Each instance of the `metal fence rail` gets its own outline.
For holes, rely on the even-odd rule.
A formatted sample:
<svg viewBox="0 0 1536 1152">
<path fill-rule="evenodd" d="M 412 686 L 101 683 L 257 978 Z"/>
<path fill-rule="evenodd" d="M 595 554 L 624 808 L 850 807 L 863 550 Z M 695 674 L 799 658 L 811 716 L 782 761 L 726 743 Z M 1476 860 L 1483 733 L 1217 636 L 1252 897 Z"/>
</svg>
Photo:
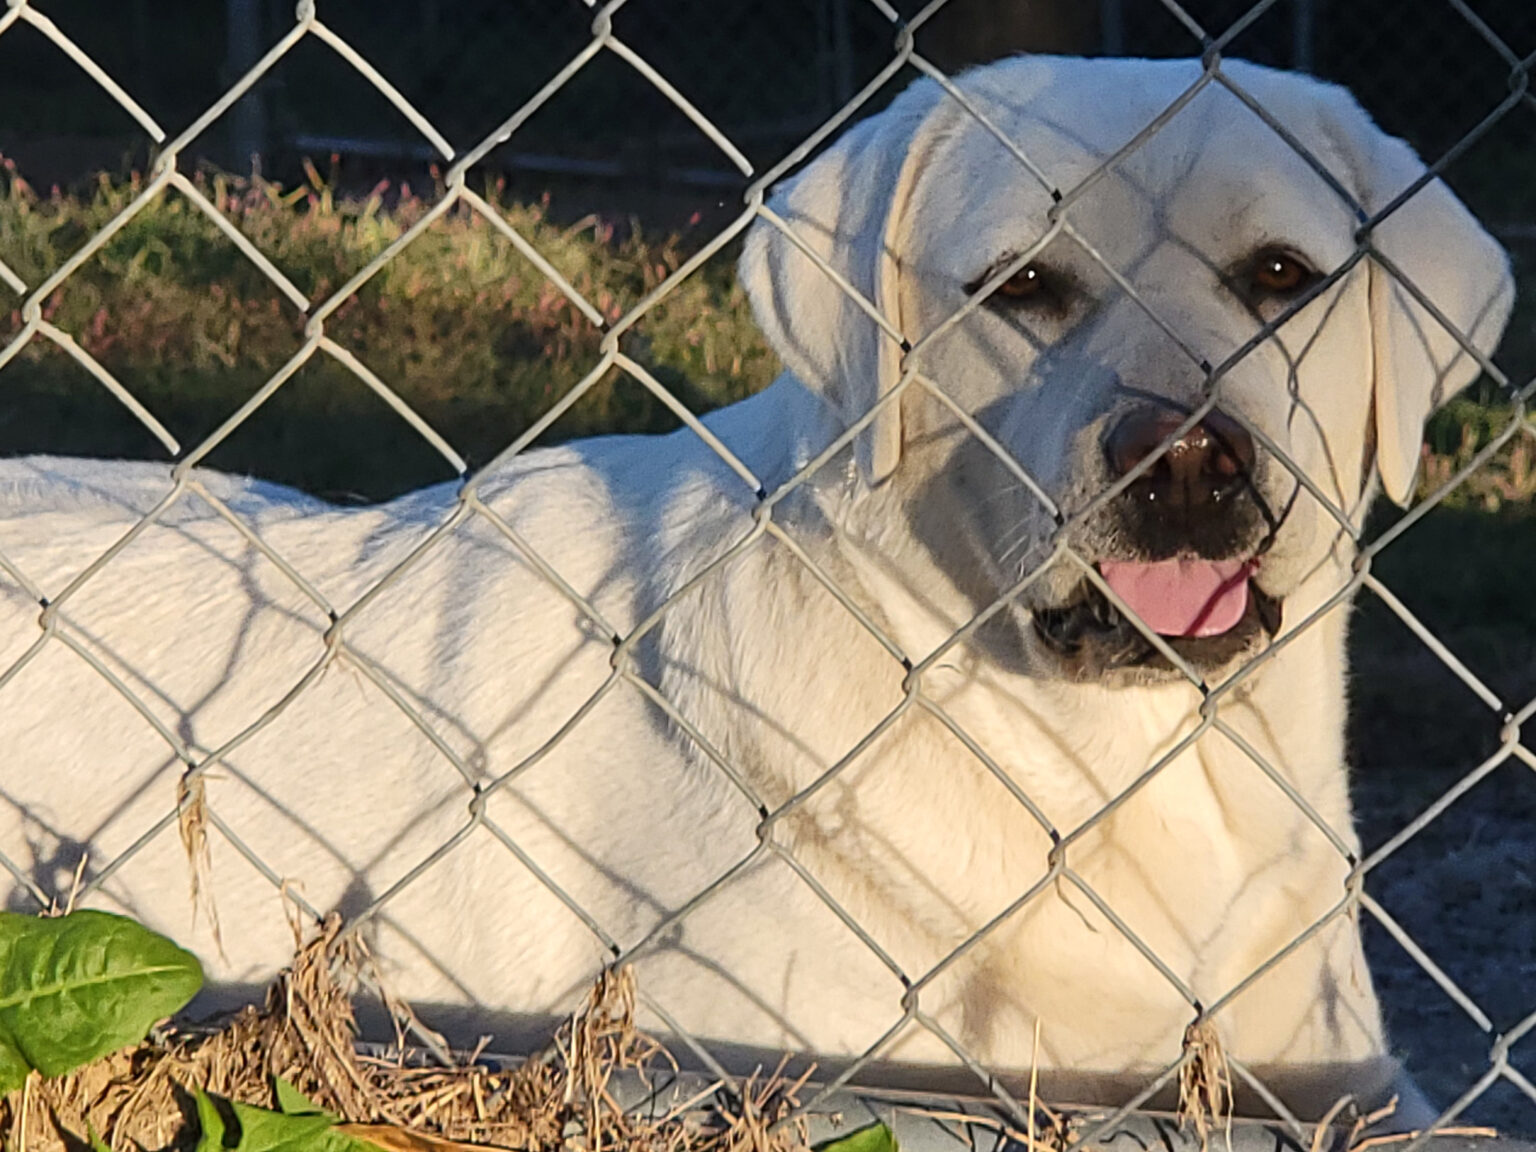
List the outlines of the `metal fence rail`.
<svg viewBox="0 0 1536 1152">
<path fill-rule="evenodd" d="M 149 845 L 178 836 L 194 809 L 207 824 L 192 834 L 223 837 L 278 888 L 305 903 L 206 798 L 204 778 L 301 698 L 327 669 L 344 662 L 387 699 L 463 778 L 468 813 L 454 835 L 351 917 L 354 930 L 369 922 L 477 830 L 489 831 L 591 930 L 614 964 L 643 955 L 733 878 L 770 854 L 785 862 L 904 985 L 889 1031 L 829 1085 L 838 1091 L 874 1060 L 897 1031 L 914 1026 L 931 1031 L 1023 1127 L 1028 1109 L 925 1009 L 922 992 L 1048 885 L 1069 884 L 1110 919 L 1188 1004 L 1191 1022 L 1201 1024 L 1333 920 L 1362 913 L 1379 921 L 1490 1039 L 1488 1068 L 1441 1116 L 1449 1125 L 1496 1082 L 1511 1083 L 1536 1104 L 1536 1088 L 1510 1059 L 1511 1048 L 1536 1027 L 1536 1011 L 1503 1033 L 1364 888 L 1373 871 L 1497 767 L 1514 761 L 1536 770 L 1536 754 L 1521 733 L 1536 703 L 1506 700 L 1468 669 L 1372 572 L 1372 561 L 1509 441 L 1536 435 L 1524 414 L 1536 384 L 1510 380 L 1460 331 L 1453 336 L 1515 400 L 1510 421 L 1475 459 L 1385 534 L 1373 539 L 1273 445 L 1265 445 L 1361 549 L 1354 581 L 1315 616 L 1339 609 L 1359 587 L 1372 590 L 1486 706 L 1499 737 L 1497 750 L 1371 856 L 1356 860 L 1348 844 L 1222 715 L 1222 705 L 1279 648 L 1271 648 L 1231 679 L 1211 686 L 1159 636 L 1143 628 L 1146 638 L 1204 697 L 1198 727 L 1080 827 L 1056 828 L 947 711 L 928 686 L 928 675 L 1054 563 L 1073 564 L 1106 598 L 1128 611 L 1095 568 L 1066 543 L 1073 525 L 1128 488 L 1176 438 L 1210 414 L 1233 367 L 1302 304 L 1295 304 L 1228 360 L 1210 365 L 1113 266 L 1103 269 L 1177 342 L 1206 382 L 1206 400 L 1147 458 L 1061 526 L 1055 550 L 931 654 L 913 660 L 783 528 L 779 513 L 789 499 L 907 392 L 924 393 L 949 409 L 1006 469 L 1050 507 L 1044 488 L 923 370 L 926 349 L 1060 234 L 1097 260 L 1091 239 L 1073 228 L 1073 205 L 1118 156 L 1073 186 L 1057 188 L 917 46 L 918 33 L 947 1 L 935 0 L 908 21 L 883 0 L 867 0 L 889 23 L 892 48 L 885 68 L 772 168 L 757 172 L 740 149 L 624 39 L 623 22 L 645 20 L 644 5 L 615 0 L 593 8 L 590 42 L 483 139 L 459 151 L 320 16 L 323 2 L 300 0 L 292 27 L 200 116 L 172 135 L 31 0 L 9 0 L 0 35 L 27 23 L 94 79 L 160 149 L 138 196 L 46 279 L 31 284 L 0 262 L 0 280 L 21 299 L 22 328 L 0 351 L 0 370 L 33 341 L 48 341 L 88 370 L 175 458 L 164 495 L 136 525 L 55 593 L 0 554 L 0 573 L 39 605 L 38 630 L 23 654 L 0 672 L 0 708 L 8 685 L 46 653 L 68 647 L 153 728 L 182 767 L 180 795 L 129 849 L 111 861 L 97 861 L 79 896 L 85 900 Z M 834 443 L 784 484 L 771 488 L 620 345 L 622 336 L 756 220 L 782 231 L 809 256 L 814 250 L 766 204 L 768 189 L 849 124 L 890 79 L 901 74 L 924 74 L 1009 148 L 1021 166 L 1058 200 L 1049 233 L 994 276 L 939 330 L 910 346 L 880 310 L 819 257 L 812 257 L 903 350 L 900 382 Z M 726 464 L 756 503 L 738 541 L 690 580 L 694 585 L 766 536 L 785 545 L 905 670 L 901 702 L 878 727 L 810 788 L 775 806 L 640 672 L 636 649 L 666 616 L 667 604 L 627 632 L 616 627 L 483 498 L 482 479 L 529 446 L 615 367 L 654 394 Z M 1351 868 L 1332 910 L 1215 1003 L 1203 1003 L 1073 866 L 1071 848 L 1149 783 L 1196 738 L 1210 730 L 1226 735 L 1327 836 Z M 816 879 L 776 830 L 908 712 L 923 712 L 950 730 L 1037 820 L 1054 844 L 1040 883 L 929 971 L 904 971 Z M 615 56 L 650 83 L 706 137 L 746 183 L 741 212 L 687 262 L 616 320 L 585 298 L 469 183 L 477 164 L 510 139 L 592 60 Z M 326 330 L 334 312 L 445 214 L 456 208 L 475 213 L 516 247 L 603 335 L 600 356 L 582 382 L 474 475 L 451 445 Z M 365 79 L 409 121 L 444 164 L 443 193 L 427 213 L 337 289 L 312 300 L 227 219 L 181 168 L 194 145 L 260 80 L 303 41 L 317 41 Z M 638 692 L 679 726 L 761 814 L 757 848 L 631 945 L 620 944 L 488 811 L 488 800 L 552 751 L 609 693 Z M 378 664 L 348 641 L 354 622 L 419 563 L 473 521 L 509 543 L 611 643 L 611 675 L 549 742 L 488 784 Z M 70 605 L 146 531 L 194 495 L 209 505 L 329 621 L 323 643 L 281 699 L 218 749 L 200 749 L 166 725 L 69 620 Z M 390 405 L 463 479 L 456 506 L 387 576 L 349 603 L 336 602 L 267 542 L 194 468 L 315 357 L 334 359 Z M 207 217 L 303 319 L 303 342 L 289 361 L 205 440 L 185 449 L 131 391 L 45 315 L 44 303 L 144 208 L 173 190 Z M 1194 87 L 1120 151 L 1125 156 L 1154 138 L 1178 109 L 1208 87 L 1226 88 L 1282 133 L 1281 125 L 1222 67 L 1227 45 L 1277 1 L 1261 0 L 1227 29 L 1205 29 L 1172 0 L 1163 0 L 1206 65 Z M 1500 40 L 1464 0 L 1446 0 L 1445 19 L 1467 21 L 1508 66 L 1510 94 L 1462 139 L 1446 163 L 1506 118 L 1536 111 L 1525 84 L 1531 61 Z M 1080 1140 L 1092 1144 L 1179 1076 L 1197 1055 L 1192 1047 L 1123 1106 L 1084 1129 Z M 1234 1061 L 1233 1073 L 1273 1106 L 1303 1145 L 1306 1130 L 1252 1071 Z M 659 1000 L 649 1008 L 673 1027 L 701 1063 L 725 1077 L 706 1040 L 689 1036 Z M 45 908 L 54 899 L 0 843 L 0 865 Z M 1401 207 L 1403 196 L 1373 217 L 1355 203 L 1364 239 L 1355 259 L 1385 260 L 1368 241 L 1370 230 Z M 1350 199 L 1322 161 L 1288 140 L 1343 198 Z"/>
</svg>

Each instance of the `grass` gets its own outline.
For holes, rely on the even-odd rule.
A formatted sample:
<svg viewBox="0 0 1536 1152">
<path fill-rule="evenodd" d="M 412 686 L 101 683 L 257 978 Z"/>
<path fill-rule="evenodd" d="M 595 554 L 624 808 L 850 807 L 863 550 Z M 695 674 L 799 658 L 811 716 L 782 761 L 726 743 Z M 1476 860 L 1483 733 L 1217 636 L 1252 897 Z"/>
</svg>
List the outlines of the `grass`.
<svg viewBox="0 0 1536 1152">
<path fill-rule="evenodd" d="M 492 226 L 463 207 L 438 220 L 329 317 L 325 333 L 360 359 L 470 460 L 483 462 L 545 412 L 598 363 L 601 333 Z M 196 444 L 302 347 L 304 318 L 195 206 L 173 190 L 148 205 L 47 299 L 42 312 L 127 387 L 185 445 Z M 313 359 L 208 461 L 215 467 L 264 476 L 333 497 L 384 498 L 451 475 L 443 461 L 344 366 L 322 354 Z M 293 189 L 211 175 L 199 182 L 203 192 L 310 300 L 327 296 L 423 217 L 430 203 L 407 188 L 381 184 L 366 198 L 339 198 L 312 167 L 309 182 Z M 778 366 L 756 331 L 727 260 L 715 260 L 685 281 L 621 341 L 621 347 L 695 411 L 745 397 L 774 378 Z M 0 376 L 0 453 L 48 451 L 104 456 L 164 457 L 158 442 L 62 350 L 35 339 Z M 567 228 L 549 223 L 542 205 L 504 204 L 495 185 L 486 198 L 607 320 L 615 320 L 680 266 L 690 249 L 676 237 L 654 240 L 592 218 Z M 38 195 L 7 164 L 0 187 L 0 257 L 29 284 L 37 284 L 132 201 L 142 181 L 101 179 L 85 196 Z M 614 370 L 552 430 L 561 438 L 613 431 L 657 431 L 675 426 L 673 415 L 641 385 Z M 24 323 L 18 307 L 1 327 L 7 337 Z"/>
<path fill-rule="evenodd" d="M 472 463 L 483 462 L 539 418 L 599 362 L 601 332 L 488 222 L 461 205 L 429 227 L 326 319 L 325 332 L 392 388 Z M 42 313 L 127 387 L 186 447 L 201 441 L 301 348 L 304 320 L 280 292 L 189 200 L 172 190 L 144 207 L 44 302 Z M 212 466 L 282 481 L 331 498 L 379 500 L 452 475 L 445 462 L 346 367 L 323 353 L 314 357 L 209 458 Z M 208 172 L 197 180 L 201 192 L 311 300 L 324 299 L 421 219 L 435 199 L 383 182 L 365 196 L 344 197 L 312 165 L 295 188 Z M 743 398 L 772 380 L 779 368 L 753 323 L 727 251 L 708 262 L 625 335 L 620 345 L 695 413 Z M 36 452 L 163 458 L 165 449 L 75 361 L 46 340 L 33 339 L 0 376 L 0 455 Z M 545 204 L 508 204 L 494 184 L 485 199 L 611 322 L 679 268 L 695 247 L 688 237 L 648 238 L 633 221 L 624 231 L 593 217 L 563 228 L 549 221 Z M 41 283 L 142 192 L 142 177 L 100 178 L 82 194 L 40 194 L 0 158 L 0 258 L 28 284 Z M 552 428 L 546 440 L 617 431 L 661 431 L 676 426 L 675 417 L 642 385 L 614 369 Z M 1440 484 L 1510 422 L 1510 409 L 1482 398 L 1455 402 L 1431 426 L 1426 485 Z M 1519 437 L 1451 500 L 1492 509 L 1536 496 L 1532 440 Z M 19 305 L 0 324 L 0 342 L 24 324 Z"/>
<path fill-rule="evenodd" d="M 1531 576 L 1536 570 L 1536 505 L 1506 504 L 1493 513 L 1471 505 L 1439 507 L 1388 546 L 1373 563 L 1372 572 L 1441 643 L 1514 712 L 1536 695 L 1536 599 L 1531 596 Z M 1359 595 L 1352 631 L 1353 760 L 1366 771 L 1392 775 L 1398 815 L 1420 806 L 1497 746 L 1502 719 L 1441 661 L 1384 601 L 1368 591 Z M 1401 514 L 1379 509 L 1372 528 L 1384 529 Z M 1425 787 L 1404 787 L 1416 780 Z"/>
</svg>

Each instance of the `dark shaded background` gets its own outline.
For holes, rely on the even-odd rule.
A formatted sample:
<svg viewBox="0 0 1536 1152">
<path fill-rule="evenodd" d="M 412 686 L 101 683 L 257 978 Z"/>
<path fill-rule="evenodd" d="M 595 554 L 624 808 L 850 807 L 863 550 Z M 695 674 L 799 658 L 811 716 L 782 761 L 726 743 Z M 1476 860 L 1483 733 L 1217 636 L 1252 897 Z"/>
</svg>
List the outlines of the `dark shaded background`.
<svg viewBox="0 0 1536 1152">
<path fill-rule="evenodd" d="M 614 17 L 614 29 L 763 168 L 777 160 L 891 59 L 896 30 L 868 0 L 633 0 Z M 1491 37 L 1519 58 L 1536 51 L 1536 5 L 1527 0 L 1471 0 L 1459 10 L 1447 0 L 1279 0 L 1234 38 L 1226 54 L 1308 71 L 1351 87 L 1387 130 L 1406 136 L 1428 158 L 1441 155 L 1509 93 L 1510 66 Z M 380 69 L 462 151 L 477 142 L 591 40 L 592 9 L 578 0 L 320 0 L 319 16 Z M 605 52 L 487 161 L 487 170 L 523 173 L 541 188 L 554 180 L 572 214 L 608 203 L 614 180 L 649 194 L 637 209 L 665 224 L 728 200 L 743 183 L 710 145 L 650 84 Z M 175 135 L 294 22 L 291 0 L 47 0 L 38 5 Z M 311 39 L 302 44 L 192 150 L 240 173 L 257 150 L 268 177 L 296 177 L 301 156 L 340 152 L 356 179 L 420 176 L 429 150 L 402 117 L 323 45 Z M 143 133 L 77 68 L 22 24 L 0 39 L 0 150 L 17 158 L 31 183 L 44 187 L 145 157 Z M 1199 54 L 1203 41 L 1158 0 L 955 0 L 918 33 L 918 50 L 950 70 L 1024 49 L 1164 57 Z M 1526 234 L 1536 227 L 1536 116 L 1529 106 L 1508 118 L 1451 172 L 1459 189 L 1500 232 Z M 1251 10 L 1247 0 L 1189 0 L 1184 9 L 1213 38 Z M 896 0 L 904 16 L 920 8 L 919 0 Z"/>
</svg>

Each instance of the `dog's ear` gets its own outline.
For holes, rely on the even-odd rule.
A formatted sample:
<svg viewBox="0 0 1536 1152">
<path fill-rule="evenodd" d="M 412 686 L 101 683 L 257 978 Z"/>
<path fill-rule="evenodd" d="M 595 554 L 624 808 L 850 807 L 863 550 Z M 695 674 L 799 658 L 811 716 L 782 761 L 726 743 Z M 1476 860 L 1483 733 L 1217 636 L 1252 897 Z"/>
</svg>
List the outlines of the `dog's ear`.
<svg viewBox="0 0 1536 1152">
<path fill-rule="evenodd" d="M 905 91 L 888 109 L 856 125 L 794 179 L 778 186 L 768 206 L 794 234 L 793 240 L 774 223 L 759 218 L 748 235 L 738 270 L 757 320 L 784 364 L 805 386 L 823 397 L 847 427 L 863 416 L 899 381 L 902 344 L 864 310 L 873 307 L 895 332 L 904 333 L 899 308 L 899 240 L 908 200 L 922 165 L 941 88 L 926 80 Z M 899 400 L 885 408 L 858 438 L 855 452 L 864 478 L 872 485 L 884 480 L 899 463 L 902 441 Z M 863 307 L 805 250 L 814 253 L 863 298 Z"/>
<path fill-rule="evenodd" d="M 1405 507 L 1412 498 L 1426 419 L 1439 406 L 1469 384 L 1481 371 L 1475 359 L 1402 282 L 1410 282 L 1471 344 L 1486 355 L 1497 345 L 1509 316 L 1515 290 L 1507 254 L 1440 180 L 1433 178 L 1371 231 L 1370 245 L 1387 263 L 1368 256 L 1369 304 L 1374 366 L 1374 410 L 1378 468 L 1387 495 Z M 1339 92 L 1333 122 L 1353 171 L 1356 194 L 1367 213 L 1378 213 L 1424 174 L 1426 167 L 1407 144 L 1380 131 L 1351 97 Z"/>
</svg>

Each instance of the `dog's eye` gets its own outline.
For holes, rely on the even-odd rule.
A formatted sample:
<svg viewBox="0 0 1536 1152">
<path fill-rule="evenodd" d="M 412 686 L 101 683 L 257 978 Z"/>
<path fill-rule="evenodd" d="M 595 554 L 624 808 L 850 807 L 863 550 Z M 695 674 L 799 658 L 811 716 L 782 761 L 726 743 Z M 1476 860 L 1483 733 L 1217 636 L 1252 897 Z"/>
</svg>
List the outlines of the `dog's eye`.
<svg viewBox="0 0 1536 1152">
<path fill-rule="evenodd" d="M 995 295 L 1006 299 L 1021 302 L 1037 298 L 1043 294 L 1045 286 L 1045 276 L 1039 268 L 1032 264 L 1027 265 L 1001 284 L 995 291 Z"/>
<path fill-rule="evenodd" d="M 1020 269 L 996 287 L 987 300 L 988 304 L 1006 309 L 1020 308 L 1032 310 L 1044 309 L 1063 310 L 1072 293 L 1073 282 L 1070 276 L 1032 262 Z M 965 287 L 968 294 L 975 294 L 997 273 L 995 267 Z"/>
<path fill-rule="evenodd" d="M 1279 248 L 1266 248 L 1255 254 L 1250 263 L 1247 279 L 1251 296 L 1255 298 L 1273 298 L 1286 299 L 1299 295 L 1317 282 L 1320 274 L 1295 253 Z"/>
</svg>

